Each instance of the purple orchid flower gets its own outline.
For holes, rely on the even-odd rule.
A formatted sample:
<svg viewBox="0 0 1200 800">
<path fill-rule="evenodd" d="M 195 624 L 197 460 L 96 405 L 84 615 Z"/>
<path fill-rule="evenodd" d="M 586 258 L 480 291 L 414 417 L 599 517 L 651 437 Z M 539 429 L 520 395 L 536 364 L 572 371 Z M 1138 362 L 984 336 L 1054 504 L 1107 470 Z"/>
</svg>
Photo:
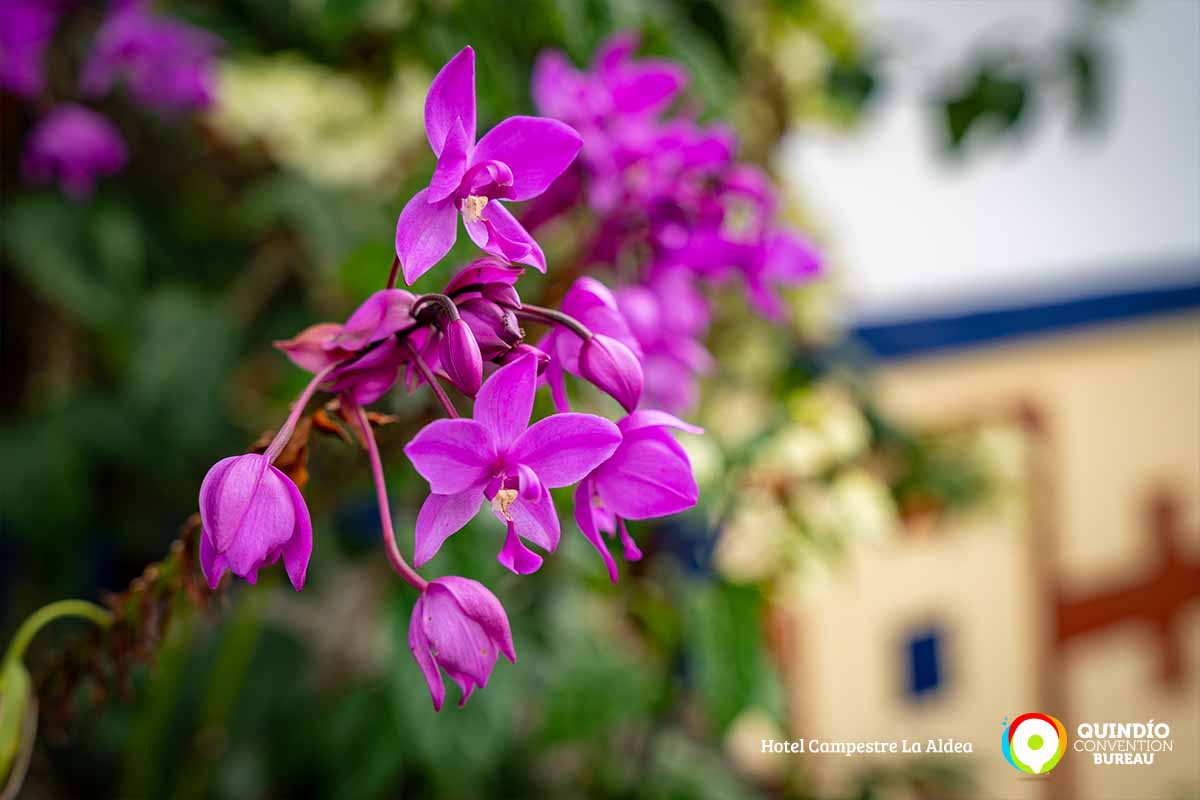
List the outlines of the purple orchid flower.
<svg viewBox="0 0 1200 800">
<path fill-rule="evenodd" d="M 612 292 L 600 282 L 590 277 L 583 277 L 576 280 L 564 296 L 560 306 L 561 311 L 582 323 L 593 334 L 591 347 L 574 333 L 558 327 L 553 328 L 538 346 L 552 356 L 545 375 L 557 411 L 569 410 L 564 373 L 569 373 L 593 382 L 616 399 L 630 412 L 638 404 L 643 384 L 640 365 L 642 352 Z M 585 349 L 592 351 L 587 359 L 580 358 Z"/>
<path fill-rule="evenodd" d="M 432 82 L 425 103 L 426 134 L 438 162 L 429 186 L 415 194 L 402 211 L 396 227 L 396 250 L 407 283 L 411 284 L 447 254 L 457 238 L 457 217 L 461 214 L 470 238 L 486 252 L 545 272 L 545 258 L 540 246 L 499 200 L 523 201 L 538 196 L 574 161 L 583 140 L 573 128 L 555 119 L 519 116 L 504 119 L 476 143 L 475 68 L 473 48 L 467 46 L 446 64 Z"/>
<path fill-rule="evenodd" d="M 593 415 L 574 413 L 555 414 L 529 426 L 537 380 L 537 359 L 528 355 L 496 371 L 482 386 L 475 400 L 474 419 L 441 419 L 428 424 L 404 449 L 417 472 L 430 483 L 430 493 L 417 516 L 414 564 L 419 567 L 430 560 L 448 537 L 465 526 L 478 512 L 484 499 L 489 500 L 496 517 L 507 525 L 507 535 L 497 560 L 518 575 L 538 570 L 543 559 L 523 545 L 522 537 L 549 552 L 556 549 L 560 534 L 559 521 L 548 489 L 567 486 L 581 479 L 613 453 L 622 438 L 619 429 L 609 421 Z"/>
<path fill-rule="evenodd" d="M 92 51 L 84 66 L 80 82 L 84 92 L 91 97 L 103 96 L 119 80 L 125 81 L 137 102 L 147 107 L 167 111 L 179 111 L 208 108 L 214 97 L 216 54 L 221 41 L 206 31 L 169 18 L 150 14 L 141 2 L 118 3 L 97 33 Z"/>
<path fill-rule="evenodd" d="M 271 464 L 268 455 L 248 454 L 222 459 L 210 469 L 202 484 L 199 497 L 202 526 L 200 549 L 201 567 L 210 588 L 215 590 L 226 572 L 230 571 L 251 583 L 255 583 L 258 571 L 282 558 L 291 583 L 298 592 L 303 588 L 312 549 L 312 529 L 308 509 L 296 485 L 282 472 Z"/>
<path fill-rule="evenodd" d="M 626 561 L 640 560 L 642 554 L 626 528 L 625 519 L 638 520 L 675 514 L 694 506 L 698 499 L 698 489 L 687 454 L 668 431 L 669 427 L 700 435 L 702 429 L 682 421 L 662 411 L 640 409 L 617 423 L 624 437 L 612 456 L 581 481 L 575 493 L 575 518 L 580 531 L 602 556 L 612 582 L 618 581 L 617 567 L 600 532 L 619 533 Z"/>
<path fill-rule="evenodd" d="M 314 374 L 326 370 L 331 391 L 345 396 L 358 405 L 366 405 L 376 401 L 396 383 L 400 366 L 409 361 L 409 352 L 393 337 L 396 332 L 415 323 L 409 312 L 416 298 L 406 290 L 386 289 L 373 294 L 354 311 L 344 324 L 320 323 L 307 328 L 291 340 L 277 341 L 274 345 L 298 366 Z M 427 334 L 423 331 L 418 331 L 409 336 L 419 346 Z"/>
<path fill-rule="evenodd" d="M 445 688 L 440 670 L 444 671 L 461 689 L 460 707 L 464 706 L 475 688 L 484 688 L 500 653 L 515 664 L 515 653 L 509 623 L 502 605 L 488 589 L 476 581 L 462 577 L 448 576 L 431 581 L 414 605 L 409 630 L 409 646 L 428 685 L 435 710 L 440 711 L 445 699 Z"/>
<path fill-rule="evenodd" d="M 22 158 L 22 170 L 27 179 L 34 183 L 47 183 L 55 179 L 65 193 L 77 199 L 91 195 L 97 177 L 120 173 L 127 161 L 127 151 L 121 135 L 103 116 L 79 105 L 65 104 L 54 109 L 31 133 Z"/>
<path fill-rule="evenodd" d="M 43 55 L 46 47 L 52 39 L 62 10 L 61 3 L 54 0 L 4 0 L 0 5 L 0 87 L 22 98 L 29 99 L 41 93 L 44 84 Z"/>
</svg>

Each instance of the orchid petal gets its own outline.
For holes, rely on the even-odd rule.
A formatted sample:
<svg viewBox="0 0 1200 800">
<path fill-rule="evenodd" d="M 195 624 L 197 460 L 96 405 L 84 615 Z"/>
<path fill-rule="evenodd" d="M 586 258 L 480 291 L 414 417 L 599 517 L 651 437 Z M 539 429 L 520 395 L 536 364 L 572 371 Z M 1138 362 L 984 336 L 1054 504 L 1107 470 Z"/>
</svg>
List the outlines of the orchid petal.
<svg viewBox="0 0 1200 800">
<path fill-rule="evenodd" d="M 477 622 L 492 641 L 496 643 L 500 651 L 510 662 L 515 663 L 515 653 L 509 621 L 502 606 L 490 590 L 477 581 L 457 576 L 446 576 L 436 580 L 435 584 L 444 588 L 451 593 L 464 614 Z"/>
<path fill-rule="evenodd" d="M 550 493 L 543 488 L 540 499 L 532 501 L 520 496 L 509 506 L 508 513 L 514 523 L 516 532 L 523 538 L 532 542 L 548 552 L 553 552 L 557 547 L 560 536 L 559 520 Z M 504 519 L 498 512 L 496 517 Z"/>
<path fill-rule="evenodd" d="M 532 411 L 537 382 L 537 367 L 536 358 L 530 355 L 501 368 L 491 375 L 483 384 L 476 397 L 474 419 L 492 433 L 497 450 L 503 450 L 526 430 Z"/>
<path fill-rule="evenodd" d="M 539 245 L 504 205 L 494 199 L 485 205 L 480 221 L 466 223 L 468 232 L 475 243 L 487 252 L 513 262 L 525 264 L 545 273 L 546 265 L 544 253 Z"/>
<path fill-rule="evenodd" d="M 451 196 L 459 188 L 467 169 L 471 148 L 473 143 L 467 136 L 461 120 L 456 118 L 446 138 L 429 186 L 428 202 L 433 203 L 441 202 Z"/>
<path fill-rule="evenodd" d="M 307 570 L 313 548 L 313 536 L 310 514 L 298 487 L 273 465 L 270 469 L 281 477 L 290 494 L 295 513 L 295 528 L 291 538 L 283 545 L 282 557 L 289 579 L 296 591 L 302 590 L 305 583 Z"/>
<path fill-rule="evenodd" d="M 430 651 L 430 644 L 424 632 L 426 622 L 425 595 L 421 594 L 414 605 L 410 621 L 408 640 L 410 649 L 429 687 L 435 711 L 440 711 L 445 699 L 445 688 L 440 671 Z"/>
<path fill-rule="evenodd" d="M 603 560 L 608 571 L 610 579 L 614 584 L 618 581 L 618 570 L 614 559 L 609 551 L 606 543 L 597 528 L 594 515 L 593 498 L 593 487 L 590 479 L 584 479 L 577 488 L 574 497 L 574 515 L 577 525 L 584 536 L 598 552 Z"/>
<path fill-rule="evenodd" d="M 472 488 L 457 494 L 444 495 L 432 494 L 427 497 L 418 514 L 415 530 L 414 565 L 419 568 L 435 556 L 446 539 L 463 528 L 479 511 L 483 497 L 478 489 Z"/>
<path fill-rule="evenodd" d="M 596 488 L 606 507 L 619 517 L 631 519 L 644 519 L 677 513 L 695 505 L 698 499 L 698 488 L 686 453 L 668 432 L 652 428 L 644 428 L 626 435 L 618 451 L 595 472 L 594 479 Z"/>
<path fill-rule="evenodd" d="M 461 419 L 440 419 L 427 424 L 403 450 L 418 473 L 429 482 L 432 493 L 443 495 L 457 494 L 471 488 L 480 490 L 488 477 L 495 455 L 491 435 L 485 426 L 473 420 Z"/>
<path fill-rule="evenodd" d="M 474 142 L 476 127 L 475 73 L 475 54 L 471 47 L 467 46 L 446 63 L 432 81 L 425 101 L 425 124 L 427 136 L 434 154 L 440 156 L 447 138 L 456 121 L 460 121 L 468 140 Z"/>
<path fill-rule="evenodd" d="M 516 532 L 514 521 L 510 520 L 507 523 L 507 530 L 505 540 L 502 548 L 497 555 L 497 561 L 515 574 L 524 575 L 531 574 L 537 571 L 543 562 L 543 558 L 525 546 Z"/>
<path fill-rule="evenodd" d="M 550 488 L 559 488 L 579 481 L 611 455 L 621 442 L 621 435 L 616 425 L 606 419 L 594 415 L 577 413 L 561 413 L 542 419 L 527 430 L 513 443 L 509 451 L 509 458 L 534 470 L 544 485 Z"/>
<path fill-rule="evenodd" d="M 426 272 L 450 251 L 457 237 L 457 212 L 452 202 L 448 200 L 438 203 L 428 202 L 429 189 L 423 189 L 415 194 L 406 205 L 398 218 L 395 243 L 397 255 L 401 262 L 406 283 L 411 284 Z"/>
<path fill-rule="evenodd" d="M 703 428 L 688 423 L 664 411 L 649 409 L 641 409 L 630 414 L 617 423 L 623 434 L 628 434 L 636 430 L 649 427 L 668 427 L 699 435 L 704 433 Z"/>
<path fill-rule="evenodd" d="M 557 120 L 542 117 L 514 116 L 503 120 L 480 139 L 471 158 L 474 164 L 493 160 L 502 162 L 508 166 L 513 176 L 511 191 L 507 198 L 516 201 L 528 200 L 543 193 L 557 177 L 563 173 L 576 157 L 584 141 L 575 129 Z"/>
</svg>

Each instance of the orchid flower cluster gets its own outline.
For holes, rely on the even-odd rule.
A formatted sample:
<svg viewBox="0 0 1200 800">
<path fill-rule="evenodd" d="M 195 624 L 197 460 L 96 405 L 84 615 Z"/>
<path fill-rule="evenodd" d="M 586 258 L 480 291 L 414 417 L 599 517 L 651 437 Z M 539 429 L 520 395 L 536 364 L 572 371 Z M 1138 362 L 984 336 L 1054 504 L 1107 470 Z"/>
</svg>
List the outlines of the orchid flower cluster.
<svg viewBox="0 0 1200 800">
<path fill-rule="evenodd" d="M 780 322 L 787 310 L 778 290 L 808 282 L 821 271 L 821 255 L 805 237 L 779 223 L 779 200 L 770 177 L 758 167 L 735 161 L 736 138 L 724 125 L 700 126 L 692 114 L 672 110 L 689 77 L 683 66 L 665 59 L 636 59 L 637 38 L 622 32 L 599 47 L 591 70 L 581 72 L 561 52 L 549 51 L 538 57 L 533 76 L 533 95 L 540 112 L 574 126 L 585 139 L 580 158 L 531 207 L 524 219 L 532 229 L 582 205 L 597 219 L 581 259 L 584 263 L 605 265 L 625 283 L 615 293 L 621 319 L 599 330 L 625 343 L 644 364 L 644 402 L 679 414 L 696 404 L 698 376 L 711 371 L 712 358 L 702 343 L 710 325 L 711 309 L 697 285 L 742 284 L 752 307 L 770 320 Z M 571 293 L 562 304 L 587 316 L 587 295 Z"/>
<path fill-rule="evenodd" d="M 99 100 L 121 84 L 135 103 L 158 114 L 183 113 L 207 108 L 214 98 L 215 60 L 220 40 L 205 31 L 151 11 L 147 0 L 111 0 L 105 19 L 95 34 L 77 80 L 79 91 L 88 100 Z M 98 178 L 121 172 L 128 162 L 128 149 L 119 131 L 105 116 L 77 102 L 64 102 L 53 107 L 35 126 L 25 146 L 22 158 L 22 172 L 31 183 L 57 182 L 66 194 L 78 199 L 90 195 Z M 74 3 L 69 0 L 6 0 L 0 4 L 0 89 L 31 103 L 48 93 L 44 63 L 46 50 Z"/>
<path fill-rule="evenodd" d="M 642 557 L 625 523 L 677 513 L 696 505 L 699 492 L 688 457 L 671 432 L 702 430 L 645 403 L 642 354 L 630 336 L 616 295 L 598 281 L 580 277 L 561 310 L 523 302 L 517 287 L 526 268 L 547 271 L 544 251 L 503 203 L 538 198 L 571 166 L 585 143 L 578 131 L 558 119 L 516 116 L 504 120 L 476 140 L 475 52 L 468 46 L 449 61 L 432 81 L 425 103 L 425 129 L 437 163 L 429 184 L 408 202 L 397 220 L 396 257 L 384 288 L 372 295 L 341 324 L 317 323 L 276 347 L 313 376 L 265 452 L 225 458 L 211 468 L 200 489 L 202 571 L 213 589 L 228 571 L 253 583 L 260 569 L 281 560 L 295 589 L 303 588 L 313 545 L 311 517 L 296 485 L 274 463 L 316 391 L 334 394 L 337 408 L 364 443 L 375 487 L 386 553 L 395 571 L 419 593 L 410 622 L 409 645 L 439 710 L 445 699 L 443 672 L 460 687 L 462 703 L 489 678 L 499 655 L 516 661 L 509 621 L 500 601 L 481 583 L 458 575 L 428 579 L 417 572 L 434 558 L 445 541 L 487 507 L 503 532 L 497 560 L 519 576 L 535 572 L 560 541 L 560 523 L 551 490 L 574 486 L 574 517 L 581 534 L 597 549 L 613 582 L 619 573 L 607 540 L 618 539 L 626 560 Z M 402 380 L 409 392 L 428 386 L 446 416 L 428 424 L 404 447 L 405 454 L 430 491 L 416 518 L 412 564 L 400 551 L 393 526 L 379 450 L 366 409 Z M 440 293 L 418 294 L 395 286 L 401 274 L 410 286 L 446 255 L 455 241 L 460 216 L 468 235 L 484 254 L 455 274 Z M 565 375 L 569 373 L 610 395 L 625 412 L 618 421 L 566 409 Z M 548 384 L 558 406 L 554 414 L 532 421 L 535 394 Z M 474 403 L 470 418 L 461 417 L 446 385 Z M 525 323 L 550 329 L 537 346 L 526 341 Z"/>
</svg>

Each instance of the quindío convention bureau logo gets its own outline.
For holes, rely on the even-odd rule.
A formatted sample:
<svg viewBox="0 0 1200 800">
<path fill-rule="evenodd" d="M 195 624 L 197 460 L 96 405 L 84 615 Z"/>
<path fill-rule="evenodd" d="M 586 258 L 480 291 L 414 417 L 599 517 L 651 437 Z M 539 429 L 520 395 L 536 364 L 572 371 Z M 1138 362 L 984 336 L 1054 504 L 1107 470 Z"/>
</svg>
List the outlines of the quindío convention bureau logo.
<svg viewBox="0 0 1200 800">
<path fill-rule="evenodd" d="M 1040 713 L 1030 712 L 1018 716 L 1010 721 L 1005 720 L 1002 741 L 1002 751 L 1005 758 L 1015 769 L 1028 774 L 1044 774 L 1050 772 L 1059 762 L 1067 748 L 1067 732 L 1061 721 L 1052 716 Z"/>
</svg>

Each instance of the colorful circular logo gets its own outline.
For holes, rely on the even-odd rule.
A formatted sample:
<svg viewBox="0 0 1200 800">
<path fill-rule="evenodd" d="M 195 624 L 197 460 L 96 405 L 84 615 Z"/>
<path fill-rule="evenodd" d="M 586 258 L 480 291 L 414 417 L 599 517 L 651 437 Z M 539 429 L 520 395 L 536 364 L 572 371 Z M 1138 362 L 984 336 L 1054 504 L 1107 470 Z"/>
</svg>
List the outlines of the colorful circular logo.
<svg viewBox="0 0 1200 800">
<path fill-rule="evenodd" d="M 1028 774 L 1045 774 L 1052 770 L 1060 760 L 1067 748 L 1067 732 L 1061 721 L 1052 716 L 1040 713 L 1032 712 L 1020 715 L 1005 725 L 1002 738 L 1002 752 L 1006 759 L 1015 769 Z"/>
</svg>

